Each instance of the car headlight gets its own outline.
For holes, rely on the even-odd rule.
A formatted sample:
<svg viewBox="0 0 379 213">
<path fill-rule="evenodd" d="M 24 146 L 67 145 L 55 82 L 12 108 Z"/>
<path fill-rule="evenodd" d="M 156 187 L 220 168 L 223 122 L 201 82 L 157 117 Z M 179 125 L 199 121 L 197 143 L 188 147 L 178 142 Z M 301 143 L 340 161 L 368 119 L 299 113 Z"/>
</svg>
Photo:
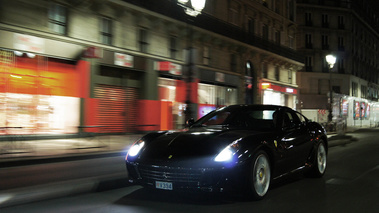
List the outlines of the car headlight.
<svg viewBox="0 0 379 213">
<path fill-rule="evenodd" d="M 129 150 L 127 156 L 126 154 L 126 159 L 127 161 L 128 156 L 133 157 L 137 155 L 138 155 L 138 154 L 143 147 L 144 147 L 145 143 L 143 140 L 139 140 L 137 141 L 133 144 Z"/>
<path fill-rule="evenodd" d="M 214 161 L 219 162 L 227 162 L 232 160 L 234 155 L 237 151 L 239 148 L 239 144 L 237 143 L 241 140 L 239 139 L 230 144 L 219 153 L 214 159 Z"/>
<path fill-rule="evenodd" d="M 233 151 L 230 147 L 227 147 L 221 151 L 216 157 L 214 160 L 217 162 L 221 162 L 230 161 L 233 157 L 234 152 Z"/>
</svg>

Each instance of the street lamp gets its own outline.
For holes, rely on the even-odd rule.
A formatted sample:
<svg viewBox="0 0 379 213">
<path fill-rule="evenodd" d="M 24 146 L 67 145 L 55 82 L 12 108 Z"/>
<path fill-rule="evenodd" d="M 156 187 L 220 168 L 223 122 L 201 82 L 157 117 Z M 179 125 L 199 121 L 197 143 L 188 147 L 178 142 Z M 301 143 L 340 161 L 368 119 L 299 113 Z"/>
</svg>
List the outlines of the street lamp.
<svg viewBox="0 0 379 213">
<path fill-rule="evenodd" d="M 178 0 L 180 6 L 182 6 L 185 10 L 186 14 L 190 15 L 191 16 L 195 17 L 200 14 L 201 14 L 201 12 L 205 6 L 206 0 L 190 0 L 190 2 L 191 6 L 187 6 L 187 2 L 188 4 L 189 0 Z"/>
<path fill-rule="evenodd" d="M 328 121 L 331 122 L 332 122 L 333 114 L 332 116 L 333 107 L 332 109 L 333 104 L 332 87 L 332 81 L 331 83 L 332 77 L 332 73 L 331 75 L 332 68 L 333 68 L 336 61 L 336 57 L 333 55 L 330 54 L 326 56 L 326 60 L 329 66 L 329 75 L 330 73 L 329 80 L 329 99 L 330 97 L 329 106 L 329 110 Z"/>
<path fill-rule="evenodd" d="M 187 53 L 187 56 L 185 61 L 187 65 L 187 94 L 186 101 L 185 120 L 188 121 L 193 118 L 192 113 L 192 109 L 193 105 L 191 102 L 191 87 L 193 72 L 192 68 L 194 64 L 195 58 L 194 50 L 192 47 L 192 31 L 191 26 L 188 26 L 190 31 L 188 36 L 189 42 L 186 53 Z M 178 0 L 178 5 L 182 7 L 187 15 L 194 17 L 198 16 L 204 8 L 205 6 L 206 0 Z"/>
</svg>

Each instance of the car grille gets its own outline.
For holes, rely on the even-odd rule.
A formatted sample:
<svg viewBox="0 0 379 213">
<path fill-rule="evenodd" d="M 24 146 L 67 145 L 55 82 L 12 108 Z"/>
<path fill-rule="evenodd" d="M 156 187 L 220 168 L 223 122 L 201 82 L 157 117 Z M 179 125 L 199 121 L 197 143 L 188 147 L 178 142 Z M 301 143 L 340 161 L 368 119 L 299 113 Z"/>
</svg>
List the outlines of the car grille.
<svg viewBox="0 0 379 213">
<path fill-rule="evenodd" d="M 163 181 L 179 183 L 190 186 L 199 186 L 203 179 L 204 175 L 207 171 L 207 169 L 201 169 L 183 168 L 167 167 L 153 166 L 149 166 L 139 165 L 138 170 L 141 178 L 150 183 L 157 181 Z"/>
</svg>

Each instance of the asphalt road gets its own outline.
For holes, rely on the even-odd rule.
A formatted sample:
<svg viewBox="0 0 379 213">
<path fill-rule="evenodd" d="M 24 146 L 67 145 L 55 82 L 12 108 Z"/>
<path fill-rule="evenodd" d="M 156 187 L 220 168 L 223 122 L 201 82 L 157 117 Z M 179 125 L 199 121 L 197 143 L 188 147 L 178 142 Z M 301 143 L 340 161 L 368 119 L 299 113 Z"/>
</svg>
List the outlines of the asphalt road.
<svg viewBox="0 0 379 213">
<path fill-rule="evenodd" d="M 300 173 L 284 178 L 273 184 L 264 200 L 260 201 L 250 201 L 237 196 L 212 196 L 200 194 L 178 194 L 162 191 L 158 192 L 146 190 L 138 186 L 127 186 L 115 189 L 75 195 L 27 204 L 1 208 L 0 212 L 112 212 L 205 212 L 209 213 L 214 212 L 316 212 L 378 212 L 379 206 L 377 201 L 379 196 L 379 141 L 377 140 L 379 133 L 375 131 L 354 132 L 354 136 L 358 139 L 354 142 L 330 148 L 328 156 L 328 167 L 325 176 L 319 179 L 306 178 Z M 101 167 L 102 159 L 86 161 L 87 166 L 78 166 L 79 171 L 89 166 L 92 161 Z M 114 169 L 120 169 L 123 165 L 118 168 L 118 162 L 117 158 L 109 159 L 109 163 L 115 165 Z M 105 167 L 102 172 L 110 172 Z"/>
</svg>

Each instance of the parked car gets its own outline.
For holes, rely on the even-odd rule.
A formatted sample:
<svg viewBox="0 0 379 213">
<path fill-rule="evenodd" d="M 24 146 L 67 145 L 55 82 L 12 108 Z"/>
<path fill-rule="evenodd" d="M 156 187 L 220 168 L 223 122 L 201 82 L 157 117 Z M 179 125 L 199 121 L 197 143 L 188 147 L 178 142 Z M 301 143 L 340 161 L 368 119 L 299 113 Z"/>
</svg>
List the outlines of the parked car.
<svg viewBox="0 0 379 213">
<path fill-rule="evenodd" d="M 310 121 L 300 113 L 284 106 L 266 105 L 233 105 L 214 110 L 195 122 L 190 120 L 186 129 L 178 130 L 153 132 L 144 136 L 133 144 L 126 157 L 126 165 L 128 173 L 128 178 L 131 183 L 162 190 L 189 191 L 225 192 L 229 191 L 242 192 L 255 199 L 261 199 L 266 195 L 272 180 L 294 171 L 303 170 L 309 175 L 315 177 L 322 177 L 326 171 L 327 157 L 327 138 L 325 129 L 318 123 Z"/>
</svg>

